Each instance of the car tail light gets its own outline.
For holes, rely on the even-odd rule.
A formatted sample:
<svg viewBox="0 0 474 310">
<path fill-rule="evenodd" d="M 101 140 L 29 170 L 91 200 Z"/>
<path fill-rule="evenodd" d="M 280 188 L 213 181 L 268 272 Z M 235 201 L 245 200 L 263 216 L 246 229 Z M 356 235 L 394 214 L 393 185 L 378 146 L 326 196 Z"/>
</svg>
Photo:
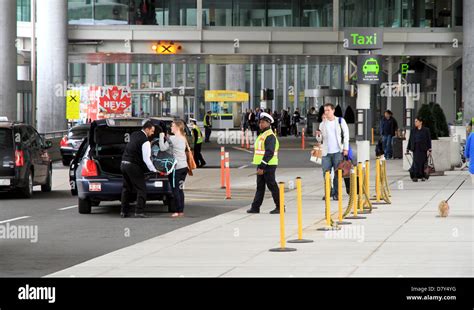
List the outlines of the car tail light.
<svg viewBox="0 0 474 310">
<path fill-rule="evenodd" d="M 93 177 L 98 176 L 98 169 L 96 164 L 93 160 L 87 159 L 89 160 L 86 160 L 85 164 L 82 169 L 82 176 L 85 177 Z"/>
<path fill-rule="evenodd" d="M 68 140 L 67 136 L 64 136 L 60 142 L 60 147 L 65 147 L 69 146 Z"/>
<path fill-rule="evenodd" d="M 15 153 L 15 166 L 18 167 L 23 167 L 24 165 L 24 152 L 21 150 L 16 150 Z"/>
</svg>

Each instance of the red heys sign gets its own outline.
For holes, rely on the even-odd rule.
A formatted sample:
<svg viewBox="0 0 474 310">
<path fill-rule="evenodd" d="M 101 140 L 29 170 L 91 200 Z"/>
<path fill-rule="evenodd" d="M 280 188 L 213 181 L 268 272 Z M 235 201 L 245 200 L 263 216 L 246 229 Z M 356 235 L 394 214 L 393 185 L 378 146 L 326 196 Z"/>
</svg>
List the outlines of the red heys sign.
<svg viewBox="0 0 474 310">
<path fill-rule="evenodd" d="M 112 115 L 122 115 L 131 114 L 131 95 L 127 88 L 114 86 L 112 87 L 104 89 L 105 93 L 99 100 L 99 108 L 100 112 L 105 114 Z"/>
</svg>

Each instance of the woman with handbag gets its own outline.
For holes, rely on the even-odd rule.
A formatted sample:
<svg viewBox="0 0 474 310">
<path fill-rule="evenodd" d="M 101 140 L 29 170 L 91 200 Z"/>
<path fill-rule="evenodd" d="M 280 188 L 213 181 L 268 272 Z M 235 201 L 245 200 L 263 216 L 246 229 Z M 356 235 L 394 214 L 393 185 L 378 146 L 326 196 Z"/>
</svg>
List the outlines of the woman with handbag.
<svg viewBox="0 0 474 310">
<path fill-rule="evenodd" d="M 177 120 L 172 123 L 171 129 L 172 135 L 167 137 L 167 141 L 165 141 L 164 133 L 160 133 L 159 142 L 160 150 L 165 151 L 173 155 L 177 162 L 175 171 L 168 176 L 172 189 L 176 207 L 176 212 L 170 216 L 174 218 L 184 216 L 184 203 L 185 199 L 184 194 L 184 185 L 186 177 L 189 171 L 186 151 L 189 147 L 186 138 L 184 121 Z"/>
<path fill-rule="evenodd" d="M 428 156 L 431 156 L 431 150 L 432 146 L 431 141 L 431 136 L 430 129 L 423 126 L 423 119 L 419 116 L 415 118 L 415 128 L 411 131 L 408 143 L 407 154 L 409 151 L 413 152 L 413 161 L 412 166 L 410 169 L 410 176 L 413 182 L 418 182 L 418 178 L 424 181 L 429 177 L 425 173 L 425 167 L 428 162 Z"/>
</svg>

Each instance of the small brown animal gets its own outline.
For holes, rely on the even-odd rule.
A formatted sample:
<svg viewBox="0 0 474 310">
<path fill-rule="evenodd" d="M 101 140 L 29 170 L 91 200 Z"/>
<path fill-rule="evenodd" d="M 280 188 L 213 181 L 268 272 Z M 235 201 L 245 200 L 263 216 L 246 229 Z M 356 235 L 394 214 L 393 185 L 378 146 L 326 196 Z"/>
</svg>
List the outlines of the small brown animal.
<svg viewBox="0 0 474 310">
<path fill-rule="evenodd" d="M 439 212 L 439 216 L 442 217 L 447 217 L 449 213 L 449 205 L 447 201 L 443 200 L 444 201 L 441 201 L 438 207 Z"/>
</svg>

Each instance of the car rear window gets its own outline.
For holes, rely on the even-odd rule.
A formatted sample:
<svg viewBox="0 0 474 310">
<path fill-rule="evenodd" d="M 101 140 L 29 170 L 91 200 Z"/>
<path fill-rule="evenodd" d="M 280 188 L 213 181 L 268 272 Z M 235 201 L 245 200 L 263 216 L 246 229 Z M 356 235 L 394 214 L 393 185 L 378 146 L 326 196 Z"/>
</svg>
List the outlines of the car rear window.
<svg viewBox="0 0 474 310">
<path fill-rule="evenodd" d="M 11 129 L 1 128 L 0 129 L 0 149 L 5 149 L 14 147 L 13 146 L 13 138 L 12 131 Z"/>
<path fill-rule="evenodd" d="M 68 138 L 73 139 L 81 139 L 85 138 L 88 134 L 89 130 L 89 128 L 72 128 L 69 133 L 68 136 Z"/>
<path fill-rule="evenodd" d="M 126 144 L 129 142 L 130 137 L 133 132 L 141 130 L 141 127 L 110 127 L 102 126 L 95 129 L 95 141 L 96 145 L 101 146 L 107 145 Z"/>
</svg>

